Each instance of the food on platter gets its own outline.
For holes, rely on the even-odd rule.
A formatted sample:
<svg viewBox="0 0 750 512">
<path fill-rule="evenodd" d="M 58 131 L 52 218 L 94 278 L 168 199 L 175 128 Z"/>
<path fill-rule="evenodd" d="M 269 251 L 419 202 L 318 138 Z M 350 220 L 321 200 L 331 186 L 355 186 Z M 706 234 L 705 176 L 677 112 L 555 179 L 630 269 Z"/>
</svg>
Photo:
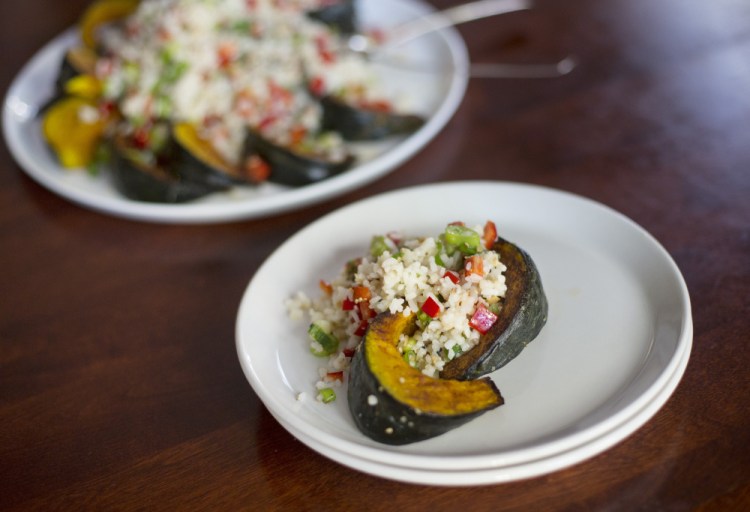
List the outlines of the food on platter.
<svg viewBox="0 0 750 512">
<path fill-rule="evenodd" d="M 295 319 L 309 319 L 310 352 L 325 362 L 316 381 L 317 399 L 324 402 L 336 401 L 336 392 L 346 382 L 348 406 L 359 429 L 374 440 L 390 444 L 403 444 L 434 437 L 502 404 L 504 399 L 487 375 L 509 363 L 539 334 L 547 319 L 548 306 L 537 267 L 527 252 L 498 236 L 495 224 L 489 220 L 482 226 L 470 227 L 461 222 L 449 223 L 440 235 L 429 237 L 406 237 L 396 232 L 373 237 L 367 254 L 348 262 L 334 280 L 320 282 L 321 294 L 313 300 L 301 292 L 287 301 L 288 312 Z"/>
<path fill-rule="evenodd" d="M 236 186 L 253 186 L 268 181 L 291 186 L 304 186 L 345 172 L 357 162 L 349 141 L 370 141 L 413 133 L 425 123 L 422 117 L 408 110 L 405 99 L 390 92 L 366 57 L 347 50 L 345 36 L 357 30 L 355 3 L 347 0 L 98 0 L 86 10 L 79 23 L 82 44 L 68 50 L 62 60 L 53 98 L 42 113 L 43 135 L 62 167 L 112 171 L 114 186 L 130 199 L 160 202 L 182 202 Z"/>
</svg>

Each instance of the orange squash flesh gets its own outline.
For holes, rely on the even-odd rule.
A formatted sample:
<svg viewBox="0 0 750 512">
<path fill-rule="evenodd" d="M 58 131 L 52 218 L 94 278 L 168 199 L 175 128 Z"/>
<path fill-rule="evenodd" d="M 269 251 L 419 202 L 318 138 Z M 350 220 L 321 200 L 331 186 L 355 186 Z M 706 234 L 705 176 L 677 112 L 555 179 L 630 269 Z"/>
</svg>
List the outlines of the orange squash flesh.
<svg viewBox="0 0 750 512">
<path fill-rule="evenodd" d="M 494 408 L 503 404 L 503 398 L 489 377 L 471 381 L 450 380 L 430 378 L 410 366 L 403 358 L 397 347 L 399 336 L 413 330 L 415 326 L 415 316 L 382 313 L 371 322 L 362 345 L 353 358 L 350 370 L 348 389 L 348 405 L 355 423 L 362 433 L 379 442 L 397 445 L 419 441 L 440 435 L 465 423 Z"/>
</svg>

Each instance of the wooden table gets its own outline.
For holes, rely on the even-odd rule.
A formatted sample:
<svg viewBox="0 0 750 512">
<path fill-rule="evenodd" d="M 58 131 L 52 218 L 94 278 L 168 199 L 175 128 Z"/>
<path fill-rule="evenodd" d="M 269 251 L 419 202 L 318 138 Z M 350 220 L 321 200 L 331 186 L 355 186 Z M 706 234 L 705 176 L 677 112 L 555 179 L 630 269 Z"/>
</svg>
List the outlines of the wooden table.
<svg viewBox="0 0 750 512">
<path fill-rule="evenodd" d="M 457 115 L 429 145 L 397 171 L 363 188 L 314 206 L 268 218 L 215 225 L 163 225 L 125 220 L 87 210 L 55 195 L 28 178 L 3 144 L 0 154 L 0 509 L 279 510 L 452 510 L 728 510 L 750 505 L 750 309 L 750 5 L 744 0 L 539 0 L 536 10 L 475 23 L 461 28 L 474 62 L 547 62 L 573 53 L 580 66 L 565 78 L 548 80 L 472 78 Z M 320 456 L 280 428 L 252 391 L 238 364 L 233 331 L 241 293 L 262 262 L 286 239 L 308 223 L 352 201 L 407 186 L 457 179 L 489 179 L 546 185 L 591 198 L 624 213 L 657 237 L 681 268 L 691 295 L 695 331 L 692 358 L 677 391 L 653 419 L 612 449 L 569 468 L 544 476 L 500 485 L 469 488 L 428 487 L 385 480 L 354 471 Z M 86 1 L 25 0 L 0 7 L 0 83 L 4 92 L 20 68 L 44 43 L 75 22 Z M 458 2 L 434 1 L 441 8 Z"/>
</svg>

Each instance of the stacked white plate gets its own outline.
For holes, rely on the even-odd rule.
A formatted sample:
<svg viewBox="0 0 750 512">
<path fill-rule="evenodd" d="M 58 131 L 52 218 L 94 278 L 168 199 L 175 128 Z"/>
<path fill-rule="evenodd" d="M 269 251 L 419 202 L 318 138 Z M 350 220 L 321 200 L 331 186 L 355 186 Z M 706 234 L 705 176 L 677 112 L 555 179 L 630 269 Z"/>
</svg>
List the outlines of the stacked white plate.
<svg viewBox="0 0 750 512">
<path fill-rule="evenodd" d="M 363 472 L 398 481 L 437 485 L 472 485 L 496 483 L 537 476 L 575 464 L 608 449 L 642 426 L 664 405 L 677 386 L 688 363 L 692 342 L 692 321 L 688 291 L 679 270 L 665 249 L 640 226 L 604 205 L 568 193 L 527 185 L 497 182 L 452 182 L 396 191 L 355 203 L 332 213 L 298 232 L 267 259 L 249 284 L 240 306 L 237 321 L 237 345 L 240 362 L 251 386 L 277 421 L 301 442 L 330 459 Z M 372 235 L 397 230 L 407 235 L 434 235 L 455 219 L 474 225 L 494 220 L 500 235 L 527 250 L 538 266 L 549 303 L 549 319 L 541 334 L 512 362 L 490 375 L 504 396 L 505 405 L 439 437 L 405 446 L 389 446 L 372 441 L 358 431 L 349 414 L 344 384 L 333 404 L 322 404 L 314 399 L 318 360 L 309 353 L 305 324 L 289 320 L 283 301 L 300 290 L 315 297 L 320 279 L 332 279 L 346 261 L 365 252 Z"/>
</svg>

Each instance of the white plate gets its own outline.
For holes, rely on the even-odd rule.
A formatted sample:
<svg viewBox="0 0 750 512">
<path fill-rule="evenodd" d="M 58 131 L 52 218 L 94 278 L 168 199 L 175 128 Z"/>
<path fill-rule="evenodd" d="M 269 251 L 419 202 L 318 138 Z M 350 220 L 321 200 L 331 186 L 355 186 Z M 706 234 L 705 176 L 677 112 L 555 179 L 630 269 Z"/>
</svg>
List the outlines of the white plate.
<svg viewBox="0 0 750 512">
<path fill-rule="evenodd" d="M 260 268 L 246 290 L 237 318 L 237 345 L 241 364 L 255 392 L 284 426 L 305 435 L 312 448 L 333 450 L 374 463 L 429 471 L 477 471 L 516 466 L 553 457 L 575 450 L 588 454 L 582 447 L 604 437 L 615 439 L 634 431 L 645 420 L 642 411 L 667 399 L 673 388 L 669 387 L 692 343 L 692 324 L 688 292 L 678 268 L 657 241 L 626 217 L 596 202 L 559 191 L 526 185 L 494 182 L 455 182 L 413 188 L 382 195 L 343 208 L 306 227 L 281 246 Z M 398 229 L 408 235 L 435 234 L 453 219 L 478 224 L 494 220 L 501 235 L 526 249 L 537 263 L 550 305 L 549 320 L 539 337 L 514 361 L 491 375 L 506 399 L 506 404 L 457 429 L 428 441 L 397 447 L 376 443 L 360 433 L 351 421 L 343 387 L 336 402 L 325 406 L 312 399 L 318 363 L 307 351 L 306 326 L 288 320 L 282 301 L 300 289 L 315 296 L 319 279 L 332 278 L 344 262 L 366 250 L 371 235 Z M 307 392 L 308 400 L 296 400 L 299 392 Z"/>
<path fill-rule="evenodd" d="M 50 190 L 74 202 L 101 212 L 132 219 L 170 223 L 202 223 L 221 222 L 260 217 L 298 208 L 328 199 L 364 185 L 392 171 L 431 141 L 450 119 L 462 100 L 468 79 L 468 57 L 464 42 L 454 29 L 441 30 L 412 41 L 398 48 L 399 66 L 381 65 L 378 70 L 384 82 L 393 92 L 409 99 L 414 110 L 427 117 L 427 124 L 410 136 L 375 144 L 359 144 L 354 147 L 360 162 L 347 172 L 324 181 L 298 188 L 291 188 L 269 183 L 259 187 L 238 187 L 229 192 L 216 194 L 185 204 L 158 204 L 134 201 L 121 196 L 105 177 L 93 178 L 86 173 L 66 171 L 60 167 L 42 139 L 37 113 L 52 95 L 54 82 L 65 50 L 78 42 L 77 31 L 71 28 L 43 47 L 20 72 L 6 94 L 3 111 L 3 124 L 5 140 L 18 164 L 36 181 Z M 358 2 L 359 14 L 363 25 L 383 27 L 433 11 L 430 6 L 420 0 L 381 0 L 377 2 Z"/>
<path fill-rule="evenodd" d="M 394 465 L 362 458 L 321 444 L 304 432 L 296 430 L 292 425 L 286 425 L 280 418 L 276 419 L 296 438 L 319 453 L 350 468 L 387 479 L 416 484 L 443 486 L 462 486 L 495 484 L 535 477 L 549 473 L 574 465 L 597 455 L 621 441 L 646 422 L 663 406 L 679 383 L 687 365 L 690 355 L 689 344 L 680 357 L 678 366 L 656 398 L 624 423 L 604 434 L 570 450 L 539 459 L 526 461 L 515 465 L 463 470 L 435 470 Z"/>
</svg>

